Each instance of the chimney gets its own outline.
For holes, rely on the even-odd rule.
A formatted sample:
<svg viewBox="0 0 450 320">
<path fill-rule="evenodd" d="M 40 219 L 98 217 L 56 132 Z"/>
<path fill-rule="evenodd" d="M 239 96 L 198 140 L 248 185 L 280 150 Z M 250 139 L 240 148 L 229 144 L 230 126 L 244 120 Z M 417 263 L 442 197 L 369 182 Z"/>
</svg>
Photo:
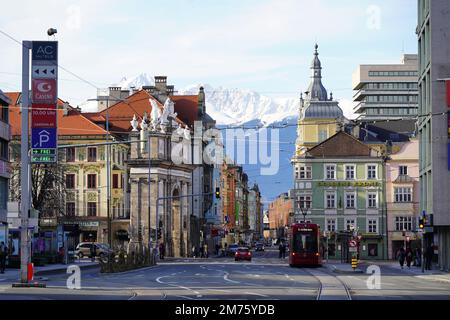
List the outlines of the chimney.
<svg viewBox="0 0 450 320">
<path fill-rule="evenodd" d="M 205 96 L 204 89 L 202 86 L 199 88 L 198 99 L 198 113 L 200 116 L 206 113 Z"/>
<path fill-rule="evenodd" d="M 64 102 L 63 107 L 63 116 L 67 116 L 69 111 L 69 104 L 66 102 Z"/>
<path fill-rule="evenodd" d="M 158 91 L 159 91 L 163 94 L 165 94 L 167 89 L 167 76 L 155 76 L 155 86 Z"/>
</svg>

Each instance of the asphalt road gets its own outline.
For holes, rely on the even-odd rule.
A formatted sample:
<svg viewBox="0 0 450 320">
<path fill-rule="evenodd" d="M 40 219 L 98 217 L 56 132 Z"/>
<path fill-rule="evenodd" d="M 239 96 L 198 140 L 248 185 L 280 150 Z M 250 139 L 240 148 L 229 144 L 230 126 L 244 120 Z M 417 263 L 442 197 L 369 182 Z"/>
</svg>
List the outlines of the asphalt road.
<svg viewBox="0 0 450 320">
<path fill-rule="evenodd" d="M 370 290 L 367 286 L 368 274 L 346 275 L 335 274 L 325 266 L 321 268 L 289 268 L 287 261 L 278 259 L 276 250 L 255 253 L 251 262 L 236 262 L 231 258 L 187 259 L 174 259 L 160 262 L 157 266 L 118 274 L 100 274 L 98 269 L 83 271 L 81 275 L 81 289 L 69 290 L 66 285 L 68 274 L 51 275 L 41 280 L 47 284 L 47 288 L 12 288 L 9 280 L 0 281 L 0 300 L 32 300 L 36 299 L 49 300 L 79 299 L 86 300 L 259 300 L 326 300 L 331 299 L 348 300 L 371 299 L 450 299 L 450 283 L 443 281 L 431 281 L 425 277 L 400 272 L 394 268 L 382 266 L 381 289 Z"/>
</svg>

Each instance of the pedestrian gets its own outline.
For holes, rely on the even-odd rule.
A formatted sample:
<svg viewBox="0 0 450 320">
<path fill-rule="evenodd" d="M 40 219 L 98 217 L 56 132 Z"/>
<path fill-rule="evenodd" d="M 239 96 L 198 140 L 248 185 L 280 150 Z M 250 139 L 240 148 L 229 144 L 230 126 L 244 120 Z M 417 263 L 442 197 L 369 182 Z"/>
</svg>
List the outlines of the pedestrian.
<svg viewBox="0 0 450 320">
<path fill-rule="evenodd" d="M 209 256 L 208 249 L 208 245 L 206 244 L 204 244 L 203 248 L 203 252 L 204 258 L 208 258 Z"/>
<path fill-rule="evenodd" d="M 4 274 L 3 273 L 5 272 L 6 264 L 6 260 L 8 253 L 8 249 L 4 242 L 2 241 L 0 244 L 0 273 Z"/>
<path fill-rule="evenodd" d="M 279 257 L 281 260 L 282 256 L 283 246 L 281 242 L 280 241 L 279 248 Z"/>
<path fill-rule="evenodd" d="M 412 260 L 413 259 L 412 252 L 412 251 L 409 247 L 406 251 L 406 261 L 408 269 L 410 269 Z"/>
<path fill-rule="evenodd" d="M 402 270 L 404 265 L 406 254 L 404 248 L 402 248 L 404 247 L 400 248 L 397 258 L 398 258 L 399 263 L 401 267 Z"/>
<path fill-rule="evenodd" d="M 286 253 L 287 247 L 285 242 L 283 242 L 282 245 L 282 256 L 284 260 L 286 256 Z"/>
<path fill-rule="evenodd" d="M 416 249 L 416 266 L 420 267 L 422 263 L 422 252 L 420 248 L 418 246 Z"/>
<path fill-rule="evenodd" d="M 215 247 L 215 255 L 218 256 L 219 254 L 220 247 L 219 244 L 216 244 Z"/>
<path fill-rule="evenodd" d="M 97 250 L 95 243 L 93 243 L 91 244 L 90 253 L 92 262 L 95 262 L 95 259 L 97 255 L 96 248 Z"/>
<path fill-rule="evenodd" d="M 191 252 L 192 250 L 192 257 L 195 258 L 196 256 L 195 252 L 196 254 L 195 246 L 193 246 Z"/>
<path fill-rule="evenodd" d="M 426 270 L 431 270 L 433 254 L 434 254 L 434 245 L 432 244 L 427 247 L 425 257 L 425 262 Z"/>
<path fill-rule="evenodd" d="M 161 242 L 159 246 L 159 249 L 160 259 L 163 260 L 165 255 L 165 247 L 163 242 Z"/>
</svg>

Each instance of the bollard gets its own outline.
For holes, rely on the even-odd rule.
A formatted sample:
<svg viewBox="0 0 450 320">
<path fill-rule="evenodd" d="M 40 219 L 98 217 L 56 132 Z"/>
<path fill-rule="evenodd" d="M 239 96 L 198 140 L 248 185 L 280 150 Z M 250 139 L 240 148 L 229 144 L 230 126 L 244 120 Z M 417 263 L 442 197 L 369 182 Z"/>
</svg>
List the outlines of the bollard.
<svg viewBox="0 0 450 320">
<path fill-rule="evenodd" d="M 32 263 L 28 263 L 27 274 L 27 281 L 29 282 L 33 281 L 34 271 L 34 264 Z"/>
<path fill-rule="evenodd" d="M 352 260 L 351 264 L 354 271 L 356 270 L 358 263 L 356 258 L 352 258 Z"/>
</svg>

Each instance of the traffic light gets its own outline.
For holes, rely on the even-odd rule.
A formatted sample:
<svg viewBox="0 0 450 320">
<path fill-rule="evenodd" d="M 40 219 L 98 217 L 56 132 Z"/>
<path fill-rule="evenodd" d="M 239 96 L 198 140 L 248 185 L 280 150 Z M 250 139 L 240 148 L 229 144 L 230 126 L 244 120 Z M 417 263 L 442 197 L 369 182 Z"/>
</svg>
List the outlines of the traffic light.
<svg viewBox="0 0 450 320">
<path fill-rule="evenodd" d="M 424 218 L 420 218 L 419 221 L 419 229 L 423 230 L 425 227 L 425 220 Z"/>
<path fill-rule="evenodd" d="M 215 195 L 217 199 L 220 199 L 221 198 L 220 193 L 220 188 L 218 187 L 216 187 Z"/>
</svg>

